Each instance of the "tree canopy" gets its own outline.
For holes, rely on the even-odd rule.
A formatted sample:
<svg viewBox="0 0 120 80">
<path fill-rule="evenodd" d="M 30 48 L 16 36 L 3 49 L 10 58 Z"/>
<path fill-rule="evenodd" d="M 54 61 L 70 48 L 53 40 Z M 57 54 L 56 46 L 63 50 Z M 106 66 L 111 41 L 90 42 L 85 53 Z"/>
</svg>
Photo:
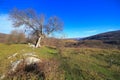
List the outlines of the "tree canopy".
<svg viewBox="0 0 120 80">
<path fill-rule="evenodd" d="M 48 19 L 45 19 L 45 16 L 42 14 L 37 14 L 34 9 L 31 9 L 21 10 L 14 8 L 16 9 L 13 9 L 10 13 L 10 19 L 12 20 L 14 28 L 15 27 L 19 27 L 24 26 L 25 30 L 26 31 L 30 31 L 32 34 L 37 36 L 36 45 L 35 43 L 36 47 L 40 47 L 40 43 L 42 38 L 44 38 L 44 37 L 49 35 L 54 32 L 61 31 L 63 30 L 63 23 L 57 16 L 53 16 Z"/>
</svg>

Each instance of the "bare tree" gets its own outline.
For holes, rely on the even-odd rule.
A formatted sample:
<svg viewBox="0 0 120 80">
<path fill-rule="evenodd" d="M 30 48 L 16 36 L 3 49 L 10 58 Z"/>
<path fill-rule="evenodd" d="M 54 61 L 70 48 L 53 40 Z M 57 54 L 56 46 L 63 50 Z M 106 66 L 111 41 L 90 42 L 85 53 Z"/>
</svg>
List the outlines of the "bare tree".
<svg viewBox="0 0 120 80">
<path fill-rule="evenodd" d="M 61 31 L 63 27 L 63 24 L 58 17 L 54 16 L 49 18 L 48 21 L 45 21 L 45 19 L 44 15 L 40 15 L 36 13 L 33 9 L 29 9 L 23 10 L 13 9 L 10 14 L 10 18 L 13 22 L 14 27 L 19 27 L 23 25 L 25 29 L 25 31 L 30 31 L 32 34 L 37 36 L 35 47 L 36 45 L 36 48 L 39 47 L 41 47 L 40 43 L 42 38 L 43 38 L 49 35 L 54 32 L 59 31 Z"/>
<path fill-rule="evenodd" d="M 7 41 L 8 39 L 8 43 L 25 43 L 26 41 L 26 37 L 23 31 L 21 30 L 15 30 L 11 31 L 10 36 L 9 34 Z"/>
</svg>

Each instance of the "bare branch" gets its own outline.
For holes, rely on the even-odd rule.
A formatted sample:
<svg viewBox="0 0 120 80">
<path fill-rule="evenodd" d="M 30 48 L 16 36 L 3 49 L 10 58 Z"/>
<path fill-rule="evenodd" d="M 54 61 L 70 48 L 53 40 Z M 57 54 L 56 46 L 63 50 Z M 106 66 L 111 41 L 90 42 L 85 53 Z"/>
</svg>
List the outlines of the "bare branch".
<svg viewBox="0 0 120 80">
<path fill-rule="evenodd" d="M 49 19 L 47 25 L 45 26 L 45 30 L 48 35 L 52 33 L 52 32 L 61 31 L 62 31 L 63 27 L 63 23 L 58 17 L 54 16 L 53 17 L 49 17 L 51 18 Z"/>
<path fill-rule="evenodd" d="M 33 9 L 19 10 L 15 8 L 15 9 L 12 10 L 10 14 L 10 18 L 13 22 L 14 27 L 19 27 L 23 25 L 25 26 L 25 28 L 30 30 L 32 34 L 36 35 L 38 38 L 45 36 L 46 34 L 48 35 L 52 33 L 57 31 L 61 31 L 63 27 L 63 24 L 61 20 L 57 17 L 56 16 L 50 17 L 46 25 L 45 23 L 45 19 L 44 15 L 40 15 L 36 13 Z"/>
</svg>

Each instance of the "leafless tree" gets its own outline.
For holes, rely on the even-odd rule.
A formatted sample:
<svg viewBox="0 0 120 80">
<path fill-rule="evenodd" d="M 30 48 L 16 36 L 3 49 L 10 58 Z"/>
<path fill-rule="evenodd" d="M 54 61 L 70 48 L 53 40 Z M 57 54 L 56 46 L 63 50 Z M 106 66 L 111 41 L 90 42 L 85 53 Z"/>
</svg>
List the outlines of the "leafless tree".
<svg viewBox="0 0 120 80">
<path fill-rule="evenodd" d="M 13 9 L 10 13 L 10 18 L 13 22 L 14 27 L 19 27 L 24 26 L 25 30 L 26 31 L 30 31 L 32 34 L 37 36 L 35 47 L 36 45 L 36 48 L 39 47 L 41 47 L 40 43 L 42 38 L 43 38 L 49 35 L 54 32 L 61 31 L 63 28 L 63 24 L 61 20 L 56 16 L 50 17 L 46 22 L 45 19 L 44 15 L 40 15 L 36 13 L 33 9 L 29 9 L 23 10 Z"/>
<path fill-rule="evenodd" d="M 26 37 L 23 31 L 21 30 L 15 30 L 11 31 L 10 36 L 9 34 L 7 41 L 8 39 L 8 43 L 25 43 L 26 41 Z"/>
</svg>

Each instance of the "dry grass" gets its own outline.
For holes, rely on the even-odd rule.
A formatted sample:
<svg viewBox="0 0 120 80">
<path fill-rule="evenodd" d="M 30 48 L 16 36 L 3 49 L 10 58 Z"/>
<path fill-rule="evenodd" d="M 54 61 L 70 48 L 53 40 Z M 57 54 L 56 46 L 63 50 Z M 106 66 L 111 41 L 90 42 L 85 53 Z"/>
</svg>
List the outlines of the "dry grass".
<svg viewBox="0 0 120 80">
<path fill-rule="evenodd" d="M 57 51 L 55 49 L 48 47 L 43 47 L 39 49 L 33 49 L 29 47 L 26 45 L 20 44 L 16 44 L 10 45 L 0 44 L 0 64 L 3 64 L 1 65 L 0 66 L 0 75 L 1 75 L 8 72 L 10 68 L 10 60 L 7 59 L 9 56 L 15 53 L 19 53 L 18 56 L 11 60 L 15 61 L 19 59 L 23 58 L 23 56 L 20 56 L 24 53 L 34 53 L 39 56 L 38 57 L 38 58 L 42 59 L 43 63 L 41 64 L 37 64 L 35 70 L 33 65 L 31 65 L 31 67 L 23 65 L 19 66 L 18 71 L 14 73 L 9 73 L 7 79 L 4 80 L 18 80 L 16 79 L 27 80 L 29 79 L 34 80 L 73 80 L 120 80 L 120 50 L 114 49 L 109 49 L 91 48 L 66 48 L 65 46 L 64 49 L 60 49 L 64 47 L 59 46 L 58 47 L 59 49 L 63 51 Z M 56 54 L 59 52 L 62 54 L 60 55 Z M 112 58 L 114 60 L 111 62 Z M 31 70 L 32 68 L 32 72 Z"/>
</svg>

